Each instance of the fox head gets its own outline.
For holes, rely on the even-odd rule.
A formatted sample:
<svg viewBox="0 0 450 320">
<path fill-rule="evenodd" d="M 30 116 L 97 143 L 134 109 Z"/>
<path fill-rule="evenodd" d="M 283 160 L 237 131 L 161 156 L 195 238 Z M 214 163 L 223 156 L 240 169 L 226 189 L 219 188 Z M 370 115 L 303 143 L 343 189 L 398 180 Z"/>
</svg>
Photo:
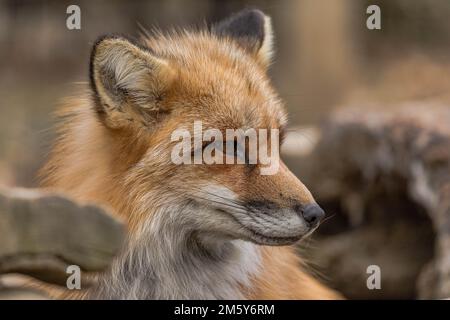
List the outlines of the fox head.
<svg viewBox="0 0 450 320">
<path fill-rule="evenodd" d="M 314 230 L 324 214 L 308 190 L 281 161 L 275 174 L 261 175 L 262 164 L 175 164 L 170 157 L 175 143 L 171 138 L 173 131 L 182 128 L 192 132 L 194 121 L 201 121 L 204 129 L 213 128 L 223 132 L 228 129 L 277 129 L 282 137 L 286 127 L 286 115 L 281 102 L 270 83 L 267 72 L 273 51 L 271 19 L 258 10 L 246 10 L 212 26 L 210 30 L 174 32 L 166 35 L 159 33 L 145 38 L 138 44 L 119 36 L 109 36 L 98 39 L 92 51 L 90 72 L 94 112 L 110 144 L 112 175 L 118 178 L 136 214 L 129 221 L 134 225 L 157 219 L 161 223 L 184 227 L 198 234 L 214 235 L 226 238 L 246 240 L 265 245 L 279 245 L 293 243 Z M 174 208 L 168 214 L 164 207 Z"/>
</svg>

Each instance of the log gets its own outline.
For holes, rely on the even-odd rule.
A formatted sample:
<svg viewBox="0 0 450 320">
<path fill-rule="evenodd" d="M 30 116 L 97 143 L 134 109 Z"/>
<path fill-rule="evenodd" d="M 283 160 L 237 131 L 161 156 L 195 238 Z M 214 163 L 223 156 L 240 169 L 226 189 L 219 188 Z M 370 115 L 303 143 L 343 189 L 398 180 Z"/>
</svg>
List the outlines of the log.
<svg viewBox="0 0 450 320">
<path fill-rule="evenodd" d="M 332 217 L 318 229 L 314 250 L 310 250 L 311 259 L 325 266 L 323 272 L 339 290 L 351 298 L 445 298 L 450 296 L 450 106 L 434 101 L 423 101 L 419 103 L 413 102 L 398 106 L 360 106 L 341 108 L 331 114 L 312 141 L 317 141 L 312 147 L 313 151 L 305 156 L 295 150 L 303 148 L 288 145 L 286 162 L 305 183 Z M 380 265 L 382 272 L 382 291 L 369 291 L 366 286 L 366 267 L 372 264 Z"/>
<path fill-rule="evenodd" d="M 92 205 L 79 204 L 62 195 L 52 194 L 37 190 L 15 189 L 0 189 L 0 274 L 13 273 L 25 274 L 46 282 L 63 285 L 65 286 L 68 275 L 65 268 L 70 265 L 78 265 L 82 271 L 95 272 L 103 270 L 109 266 L 113 258 L 120 248 L 124 238 L 124 228 L 122 223 L 108 214 L 105 209 Z"/>
</svg>

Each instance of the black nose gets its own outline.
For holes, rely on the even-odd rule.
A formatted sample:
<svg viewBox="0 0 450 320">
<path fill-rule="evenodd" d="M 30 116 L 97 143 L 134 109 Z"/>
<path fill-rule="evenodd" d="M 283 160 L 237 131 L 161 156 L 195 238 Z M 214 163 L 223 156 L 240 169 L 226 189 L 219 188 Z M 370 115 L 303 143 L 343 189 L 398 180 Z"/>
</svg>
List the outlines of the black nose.
<svg viewBox="0 0 450 320">
<path fill-rule="evenodd" d="M 315 204 L 309 204 L 307 205 L 306 205 L 301 208 L 301 212 L 302 216 L 304 219 L 308 224 L 313 226 L 318 224 L 323 218 L 325 216 L 325 212 L 324 211 L 319 205 Z"/>
</svg>

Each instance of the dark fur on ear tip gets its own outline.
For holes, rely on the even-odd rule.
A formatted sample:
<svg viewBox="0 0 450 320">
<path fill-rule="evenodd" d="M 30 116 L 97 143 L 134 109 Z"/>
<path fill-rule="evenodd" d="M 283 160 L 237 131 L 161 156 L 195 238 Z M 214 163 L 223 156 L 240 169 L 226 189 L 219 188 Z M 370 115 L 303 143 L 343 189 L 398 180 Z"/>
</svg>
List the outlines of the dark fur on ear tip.
<svg viewBox="0 0 450 320">
<path fill-rule="evenodd" d="M 251 43 L 249 44 L 257 46 L 253 49 L 258 50 L 261 46 L 264 40 L 265 34 L 265 30 L 264 26 L 265 22 L 265 16 L 263 12 L 257 9 L 245 9 L 212 26 L 212 32 L 220 36 L 226 36 L 238 40 L 238 42 L 246 41 Z"/>
</svg>

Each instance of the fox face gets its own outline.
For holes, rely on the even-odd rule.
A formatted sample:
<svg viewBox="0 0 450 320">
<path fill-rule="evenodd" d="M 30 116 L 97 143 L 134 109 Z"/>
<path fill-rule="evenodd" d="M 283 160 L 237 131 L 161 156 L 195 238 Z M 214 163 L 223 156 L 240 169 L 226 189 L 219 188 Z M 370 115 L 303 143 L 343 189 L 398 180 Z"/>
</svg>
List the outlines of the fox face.
<svg viewBox="0 0 450 320">
<path fill-rule="evenodd" d="M 182 129 L 194 136 L 193 123 L 200 120 L 204 129 L 213 129 L 225 134 L 227 129 L 253 129 L 278 130 L 282 141 L 286 126 L 286 115 L 281 102 L 271 85 L 266 73 L 272 54 L 272 31 L 270 19 L 258 10 L 246 10 L 213 26 L 211 30 L 196 32 L 184 31 L 167 35 L 157 34 L 147 37 L 137 44 L 122 37 L 113 36 L 100 38 L 94 46 L 91 57 L 91 84 L 95 113 L 111 143 L 118 147 L 112 148 L 122 163 L 112 165 L 116 168 L 113 176 L 118 176 L 134 212 L 140 213 L 130 218 L 130 224 L 138 227 L 143 223 L 171 225 L 186 228 L 200 235 L 213 235 L 225 238 L 246 240 L 265 245 L 283 245 L 292 243 L 311 233 L 318 225 L 324 214 L 308 190 L 288 169 L 279 158 L 279 141 L 268 138 L 269 151 L 276 149 L 274 161 L 279 163 L 276 172 L 270 175 L 260 174 L 264 166 L 261 162 L 237 164 L 175 164 L 171 156 L 176 143 L 172 138 L 173 131 Z M 193 153 L 197 148 L 206 149 L 211 142 L 193 146 L 188 152 Z M 239 157 L 237 146 L 232 157 Z M 170 213 L 165 212 L 164 207 L 172 207 Z M 231 141 L 223 141 L 224 146 Z"/>
</svg>

